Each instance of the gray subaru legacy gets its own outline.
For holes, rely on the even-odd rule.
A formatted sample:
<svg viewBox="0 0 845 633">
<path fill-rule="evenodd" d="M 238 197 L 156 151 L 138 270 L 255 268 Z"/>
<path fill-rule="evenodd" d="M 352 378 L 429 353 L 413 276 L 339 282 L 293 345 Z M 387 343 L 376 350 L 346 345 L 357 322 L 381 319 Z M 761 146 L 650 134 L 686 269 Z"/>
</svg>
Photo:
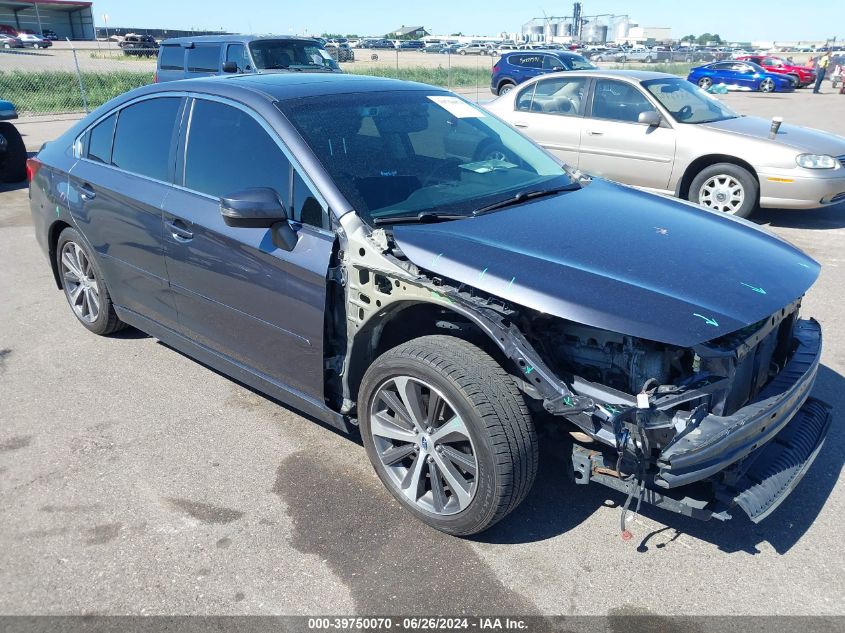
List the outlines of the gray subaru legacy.
<svg viewBox="0 0 845 633">
<path fill-rule="evenodd" d="M 792 491 L 819 452 L 831 422 L 830 408 L 810 395 L 822 353 L 819 323 L 799 316 L 802 297 L 819 275 L 819 265 L 792 245 L 741 219 L 604 181 L 584 178 L 488 112 L 443 89 L 415 83 L 327 73 L 216 77 L 145 86 L 109 101 L 29 160 L 30 196 L 37 239 L 75 318 L 94 334 L 109 335 L 129 325 L 246 384 L 340 430 L 359 433 L 375 471 L 399 503 L 420 520 L 452 535 L 482 532 L 511 512 L 528 494 L 538 468 L 538 442 L 556 442 L 568 457 L 564 467 L 578 484 L 608 485 L 626 499 L 621 514 L 643 501 L 695 518 L 726 520 L 743 511 L 756 522 L 768 516 Z"/>
</svg>

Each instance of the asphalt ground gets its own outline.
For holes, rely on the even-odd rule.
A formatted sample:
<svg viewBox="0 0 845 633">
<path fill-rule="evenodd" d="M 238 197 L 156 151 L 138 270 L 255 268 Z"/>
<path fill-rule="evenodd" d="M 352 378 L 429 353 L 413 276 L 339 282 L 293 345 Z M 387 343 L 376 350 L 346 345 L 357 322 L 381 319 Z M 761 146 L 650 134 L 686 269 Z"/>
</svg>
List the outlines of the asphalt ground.
<svg viewBox="0 0 845 633">
<path fill-rule="evenodd" d="M 566 480 L 564 459 L 551 439 L 544 444 L 538 480 L 529 498 L 505 521 L 474 539 L 458 539 L 430 530 L 401 510 L 374 475 L 359 441 L 337 433 L 213 371 L 133 329 L 111 338 L 94 337 L 78 324 L 52 280 L 47 261 L 34 241 L 25 184 L 0 188 L 0 488 L 0 614 L 455 614 L 738 615 L 843 614 L 845 550 L 842 545 L 845 372 L 845 205 L 813 211 L 765 211 L 755 217 L 759 224 L 801 247 L 823 264 L 821 276 L 804 301 L 803 314 L 817 318 L 825 329 L 825 351 L 814 395 L 833 404 L 835 419 L 821 455 L 795 491 L 771 517 L 756 526 L 740 515 L 727 523 L 702 523 L 647 506 L 633 525 L 634 540 L 622 541 L 618 530 L 621 495 L 596 485 L 577 486 Z M 791 95 L 733 94 L 724 98 L 738 109 L 845 134 L 845 96 L 802 92 Z M 70 117 L 60 120 L 26 120 L 20 126 L 31 151 L 73 123 Z"/>
</svg>

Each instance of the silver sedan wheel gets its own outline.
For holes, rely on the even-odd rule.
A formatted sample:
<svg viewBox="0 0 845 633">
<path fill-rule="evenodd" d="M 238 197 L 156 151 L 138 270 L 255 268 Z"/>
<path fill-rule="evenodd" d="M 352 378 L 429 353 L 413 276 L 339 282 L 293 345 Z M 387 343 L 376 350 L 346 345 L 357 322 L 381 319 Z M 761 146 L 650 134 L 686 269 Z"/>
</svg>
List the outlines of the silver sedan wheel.
<svg viewBox="0 0 845 633">
<path fill-rule="evenodd" d="M 68 241 L 63 245 L 61 255 L 61 271 L 64 289 L 69 303 L 78 317 L 85 322 L 92 323 L 97 320 L 100 313 L 100 297 L 99 288 L 92 264 L 85 252 L 77 243 Z"/>
<path fill-rule="evenodd" d="M 698 81 L 698 85 L 701 89 L 705 90 L 709 89 L 712 85 L 712 81 L 711 79 L 707 77 L 703 77 Z"/>
<path fill-rule="evenodd" d="M 720 174 L 707 179 L 702 185 L 698 193 L 698 204 L 712 209 L 732 214 L 737 212 L 742 206 L 745 199 L 745 190 L 742 184 L 732 176 L 724 174 Z"/>
<path fill-rule="evenodd" d="M 377 390 L 370 409 L 370 430 L 381 465 L 393 485 L 410 501 L 422 510 L 442 516 L 455 514 L 467 508 L 476 494 L 478 466 L 475 449 L 466 425 L 447 398 L 432 386 L 418 379 L 407 376 L 389 378 Z"/>
<path fill-rule="evenodd" d="M 773 79 L 767 78 L 760 83 L 759 90 L 765 93 L 773 92 L 775 89 L 775 85 Z"/>
</svg>

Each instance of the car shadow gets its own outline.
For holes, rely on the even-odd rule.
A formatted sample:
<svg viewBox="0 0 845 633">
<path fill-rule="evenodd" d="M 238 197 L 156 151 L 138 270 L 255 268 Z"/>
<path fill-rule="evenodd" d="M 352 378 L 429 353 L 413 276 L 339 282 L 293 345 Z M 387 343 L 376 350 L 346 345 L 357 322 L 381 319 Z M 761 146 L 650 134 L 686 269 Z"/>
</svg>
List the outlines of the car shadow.
<svg viewBox="0 0 845 633">
<path fill-rule="evenodd" d="M 845 378 L 823 364 L 819 370 L 813 396 L 833 405 L 834 420 L 820 454 L 796 489 L 771 516 L 758 524 L 753 524 L 739 508 L 731 509 L 732 519 L 726 523 L 716 520 L 703 522 L 643 504 L 640 514 L 665 526 L 646 534 L 638 534 L 637 552 L 645 553 L 654 548 L 668 547 L 682 534 L 714 544 L 724 552 L 760 553 L 759 545 L 766 541 L 779 555 L 789 551 L 811 527 L 824 506 L 839 478 L 845 453 L 845 430 L 840 423 L 845 405 Z M 624 501 L 624 495 L 598 484 L 578 485 L 568 476 L 567 447 L 559 442 L 554 446 L 541 442 L 541 463 L 536 483 L 530 494 L 519 508 L 500 523 L 475 538 L 481 542 L 505 544 L 536 542 L 564 534 L 584 521 L 600 507 L 619 507 Z"/>
<path fill-rule="evenodd" d="M 839 203 L 831 206 L 806 210 L 782 209 L 759 209 L 749 218 L 758 224 L 782 228 L 827 230 L 845 228 L 845 203 Z"/>
</svg>

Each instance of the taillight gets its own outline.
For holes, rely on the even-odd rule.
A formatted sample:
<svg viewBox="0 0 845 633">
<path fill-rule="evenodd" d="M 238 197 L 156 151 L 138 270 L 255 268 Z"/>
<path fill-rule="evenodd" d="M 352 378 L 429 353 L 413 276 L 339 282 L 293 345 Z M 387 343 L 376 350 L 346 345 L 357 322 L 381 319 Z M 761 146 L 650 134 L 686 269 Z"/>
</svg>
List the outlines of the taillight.
<svg viewBox="0 0 845 633">
<path fill-rule="evenodd" d="M 32 182 L 36 176 L 42 164 L 37 158 L 28 158 L 26 161 L 26 168 L 27 178 L 28 182 Z"/>
</svg>

